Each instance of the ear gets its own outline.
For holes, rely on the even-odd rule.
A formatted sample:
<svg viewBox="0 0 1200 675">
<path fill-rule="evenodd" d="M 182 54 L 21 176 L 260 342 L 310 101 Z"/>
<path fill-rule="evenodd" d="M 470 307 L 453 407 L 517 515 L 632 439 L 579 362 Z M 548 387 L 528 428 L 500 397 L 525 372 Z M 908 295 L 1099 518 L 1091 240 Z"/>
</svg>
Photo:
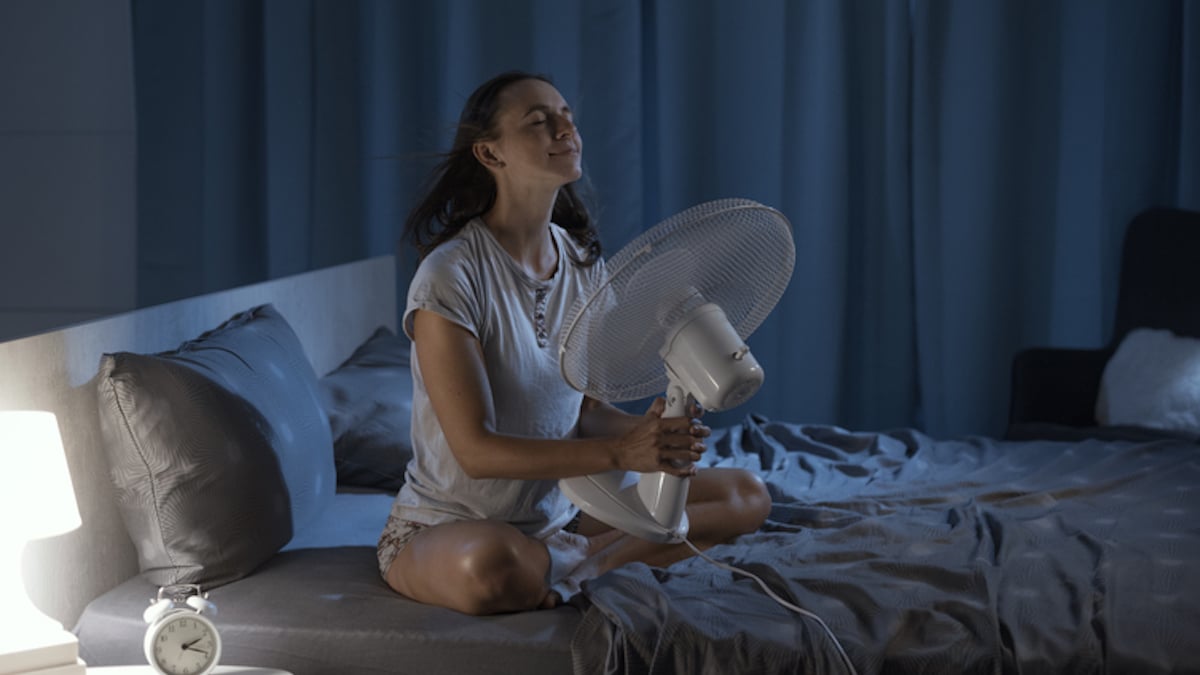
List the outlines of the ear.
<svg viewBox="0 0 1200 675">
<path fill-rule="evenodd" d="M 490 169 L 496 169 L 505 167 L 505 163 L 500 157 L 494 145 L 490 142 L 483 141 L 475 143 L 472 147 L 473 153 L 477 160 L 486 167 Z"/>
</svg>

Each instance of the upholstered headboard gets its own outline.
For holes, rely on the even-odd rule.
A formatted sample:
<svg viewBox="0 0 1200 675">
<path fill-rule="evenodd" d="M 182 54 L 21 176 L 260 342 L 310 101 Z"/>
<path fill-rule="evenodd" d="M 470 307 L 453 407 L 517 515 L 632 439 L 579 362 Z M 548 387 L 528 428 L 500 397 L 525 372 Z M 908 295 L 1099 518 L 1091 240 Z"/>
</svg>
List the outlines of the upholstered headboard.
<svg viewBox="0 0 1200 675">
<path fill-rule="evenodd" d="M 31 543 L 22 562 L 28 593 L 41 609 L 70 628 L 90 600 L 138 573 L 137 556 L 117 510 L 99 426 L 95 378 L 102 353 L 121 351 L 152 353 L 172 349 L 247 308 L 272 302 L 296 332 L 318 376 L 332 370 L 380 325 L 396 330 L 397 313 L 394 257 L 383 256 L 156 306 L 0 344 L 0 410 L 45 410 L 57 415 L 83 526 L 72 533 Z M 20 449 L 0 448 L 4 455 L 3 471 L 21 470 Z"/>
</svg>

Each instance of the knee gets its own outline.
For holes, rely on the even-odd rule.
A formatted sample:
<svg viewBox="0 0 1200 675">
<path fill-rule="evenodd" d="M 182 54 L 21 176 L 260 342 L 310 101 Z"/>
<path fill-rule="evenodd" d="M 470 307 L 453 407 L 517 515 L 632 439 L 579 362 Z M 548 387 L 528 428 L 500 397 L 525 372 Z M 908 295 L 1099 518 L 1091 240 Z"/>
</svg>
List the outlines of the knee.
<svg viewBox="0 0 1200 675">
<path fill-rule="evenodd" d="M 764 482 L 756 475 L 748 471 L 738 469 L 733 472 L 728 485 L 727 499 L 732 511 L 737 517 L 737 526 L 740 534 L 750 533 L 759 529 L 768 517 L 772 506 L 770 494 Z"/>
<path fill-rule="evenodd" d="M 522 540 L 486 540 L 471 546 L 461 559 L 463 585 L 459 610 L 467 614 L 482 615 L 535 609 L 546 595 L 545 570 L 549 563 L 548 556 L 537 543 L 518 535 Z M 543 555 L 539 557 L 539 546 Z M 539 559 L 546 556 L 545 562 Z"/>
</svg>

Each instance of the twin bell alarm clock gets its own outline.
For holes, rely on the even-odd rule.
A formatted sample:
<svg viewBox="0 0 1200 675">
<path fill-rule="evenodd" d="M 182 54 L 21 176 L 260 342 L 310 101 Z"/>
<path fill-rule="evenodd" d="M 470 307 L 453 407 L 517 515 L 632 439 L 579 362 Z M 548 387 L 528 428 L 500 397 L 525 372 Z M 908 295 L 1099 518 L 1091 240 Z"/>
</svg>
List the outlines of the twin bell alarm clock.
<svg viewBox="0 0 1200 675">
<path fill-rule="evenodd" d="M 149 663 L 157 673 L 164 675 L 208 675 L 216 668 L 221 654 L 221 638 L 216 628 L 208 617 L 216 614 L 216 607 L 198 587 L 192 583 L 160 587 L 157 596 L 142 615 L 148 625 L 144 641 L 144 653 Z"/>
</svg>

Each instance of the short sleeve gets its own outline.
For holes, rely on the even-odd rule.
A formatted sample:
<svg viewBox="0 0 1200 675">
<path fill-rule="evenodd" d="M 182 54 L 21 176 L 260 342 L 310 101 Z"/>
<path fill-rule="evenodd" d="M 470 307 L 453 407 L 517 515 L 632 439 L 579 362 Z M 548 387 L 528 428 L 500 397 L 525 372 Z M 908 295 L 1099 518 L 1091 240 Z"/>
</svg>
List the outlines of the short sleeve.
<svg viewBox="0 0 1200 675">
<path fill-rule="evenodd" d="M 416 310 L 431 311 L 462 327 L 479 339 L 481 318 L 480 304 L 469 274 L 469 266 L 458 247 L 447 243 L 438 248 L 421 262 L 410 284 L 402 327 L 409 340 L 413 339 L 413 316 Z"/>
</svg>

